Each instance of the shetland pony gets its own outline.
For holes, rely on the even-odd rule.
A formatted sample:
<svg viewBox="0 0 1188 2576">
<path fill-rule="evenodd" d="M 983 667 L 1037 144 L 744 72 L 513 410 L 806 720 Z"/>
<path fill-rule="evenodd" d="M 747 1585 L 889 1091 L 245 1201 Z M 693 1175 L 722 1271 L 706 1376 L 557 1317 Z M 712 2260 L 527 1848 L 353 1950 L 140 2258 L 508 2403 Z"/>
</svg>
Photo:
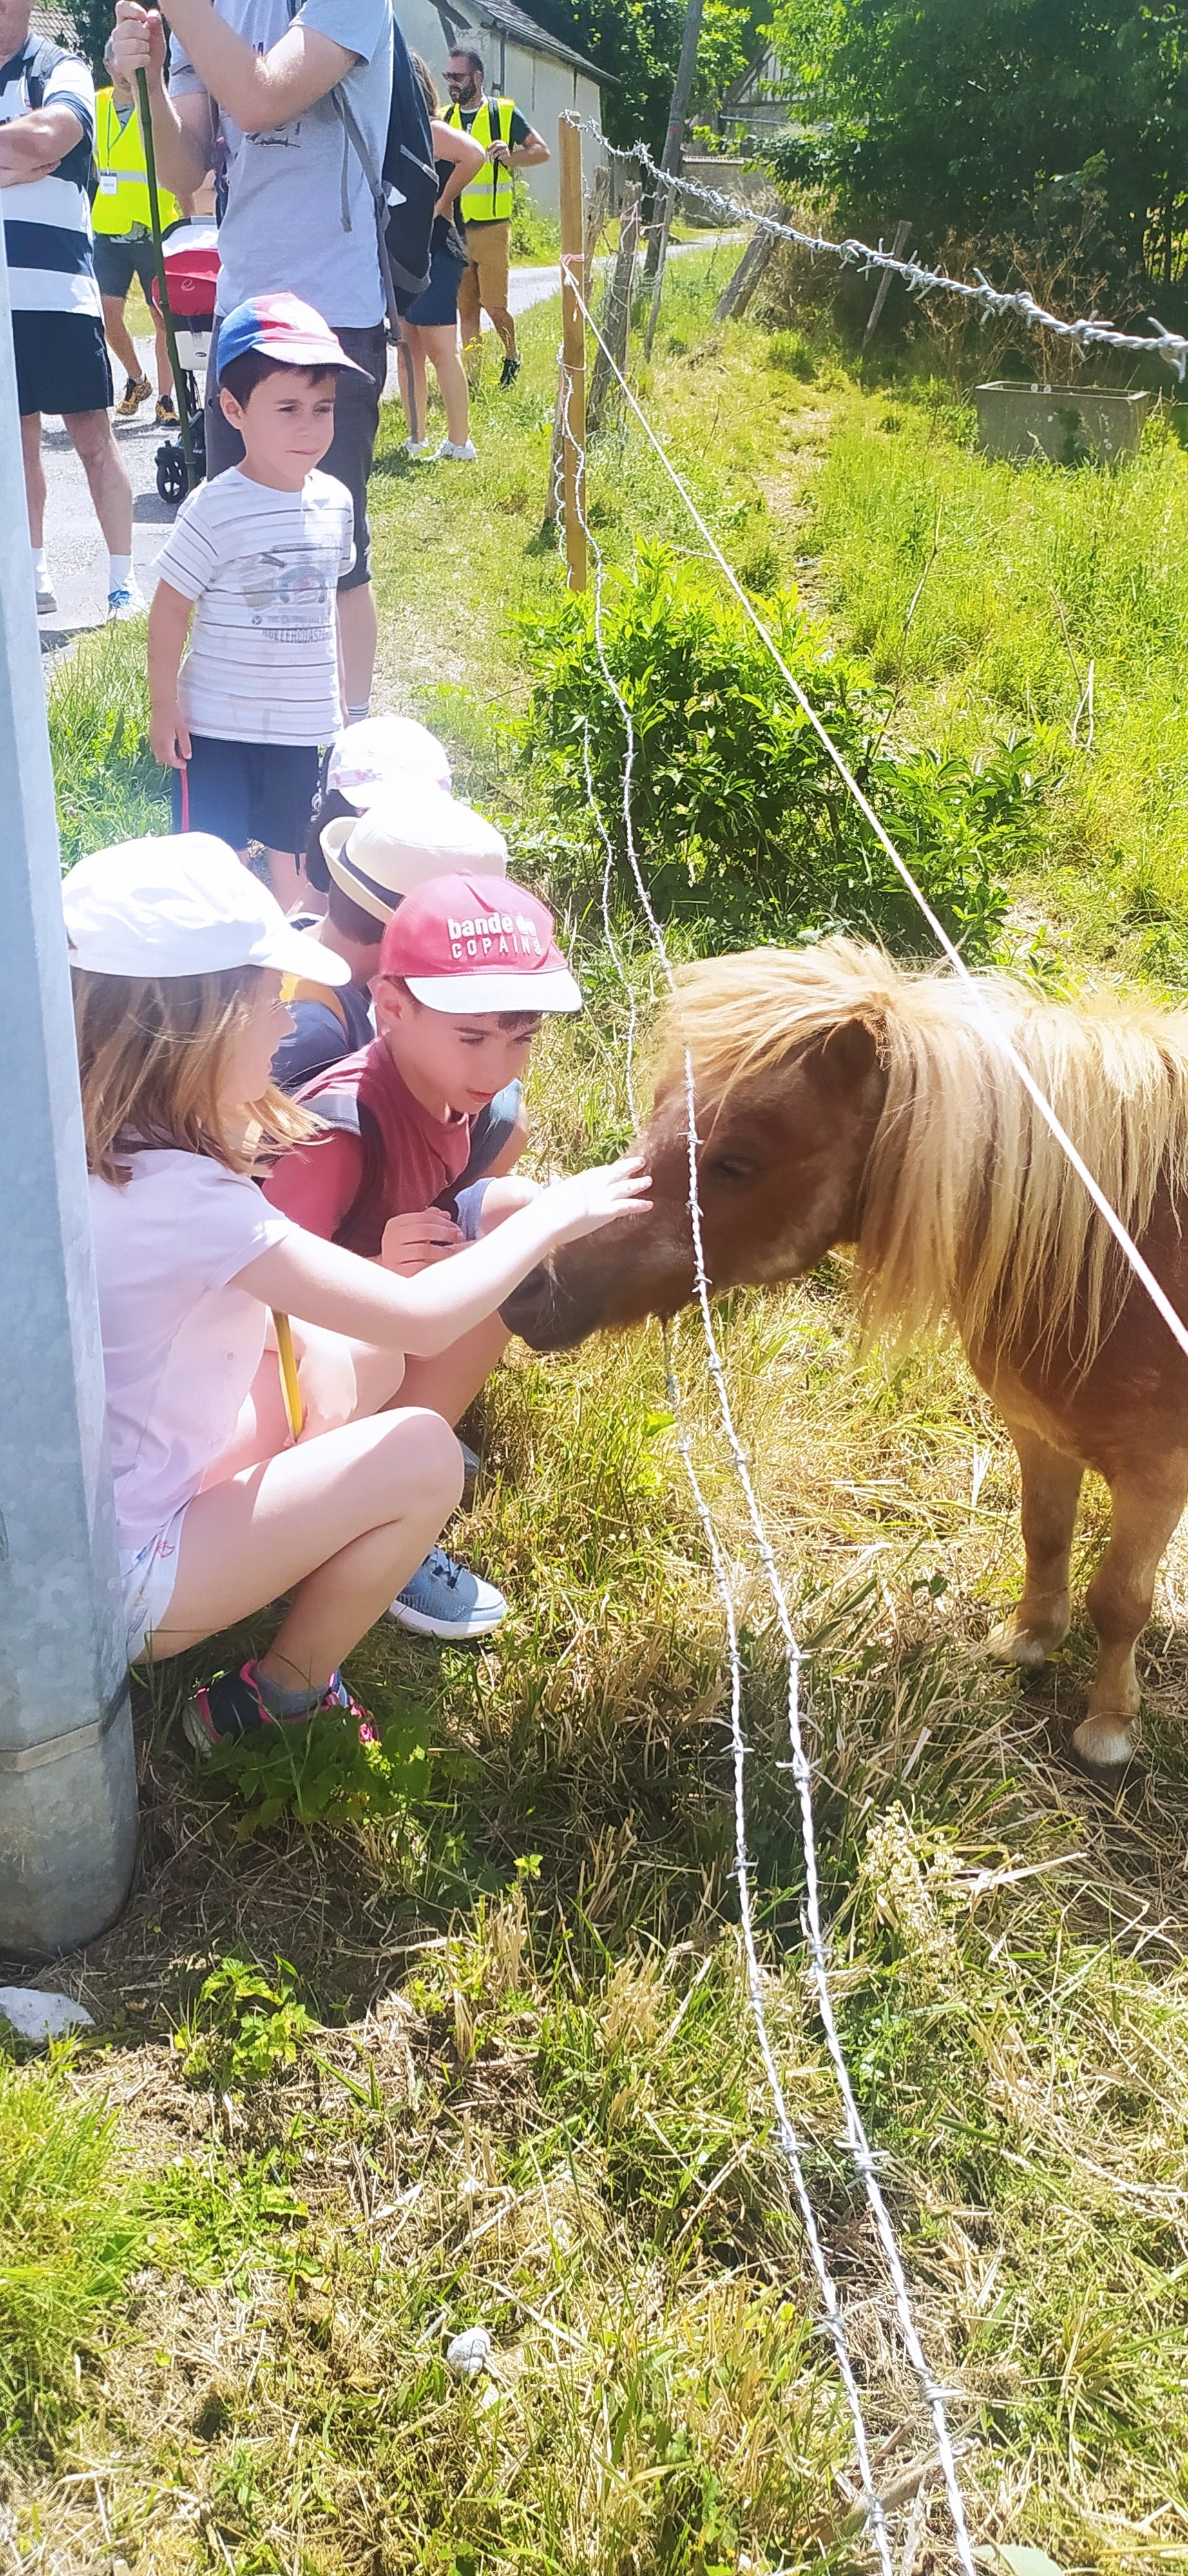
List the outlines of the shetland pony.
<svg viewBox="0 0 1188 2576">
<path fill-rule="evenodd" d="M 1112 1771 L 1133 1753 L 1140 1702 L 1133 1648 L 1149 1614 L 1157 1566 L 1188 1498 L 1188 1365 L 960 982 L 940 972 L 902 972 L 879 949 L 836 937 L 799 951 L 762 949 L 688 967 L 661 1028 L 655 1108 L 639 1144 L 654 1176 L 652 1210 L 561 1251 L 514 1294 L 504 1318 L 538 1350 L 568 1346 L 596 1329 L 674 1313 L 692 1294 L 685 1051 L 693 1071 L 705 1261 L 712 1287 L 786 1281 L 813 1267 L 832 1245 L 854 1246 L 854 1288 L 864 1337 L 895 1341 L 947 1324 L 959 1332 L 973 1370 L 1004 1416 L 1020 1459 L 1027 1582 L 1020 1603 L 989 1645 L 1002 1659 L 1039 1666 L 1070 1626 L 1069 1563 L 1080 1484 L 1088 1466 L 1110 1486 L 1113 1531 L 1086 1598 L 1101 1654 L 1075 1747 L 1090 1766 Z M 1078 1008 L 1049 1003 L 1007 980 L 983 978 L 978 985 L 1180 1314 L 1188 1313 L 1188 1018 L 1129 998 Z"/>
</svg>

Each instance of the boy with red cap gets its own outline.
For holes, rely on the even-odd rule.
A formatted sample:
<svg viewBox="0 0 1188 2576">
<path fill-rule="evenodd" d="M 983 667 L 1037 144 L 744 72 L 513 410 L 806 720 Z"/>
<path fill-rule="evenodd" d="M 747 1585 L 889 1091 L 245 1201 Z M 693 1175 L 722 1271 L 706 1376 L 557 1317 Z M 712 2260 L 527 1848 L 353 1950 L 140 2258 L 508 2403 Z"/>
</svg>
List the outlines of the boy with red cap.
<svg viewBox="0 0 1188 2576">
<path fill-rule="evenodd" d="M 493 1178 L 471 1133 L 494 1098 L 521 1075 L 544 1012 L 580 1010 L 581 994 L 555 941 L 552 915 L 534 896 L 514 884 L 469 872 L 429 880 L 407 894 L 385 929 L 373 988 L 378 1036 L 371 1046 L 327 1068 L 299 1094 L 330 1131 L 282 1159 L 267 1183 L 267 1197 L 303 1227 L 407 1276 L 447 1256 L 524 1205 L 536 1186 L 522 1177 Z M 500 1594 L 435 1549 L 406 1588 L 394 1613 L 418 1631 L 452 1639 L 488 1634 L 507 1608 Z M 501 1356 L 509 1335 L 496 1315 L 461 1338 L 434 1361 L 411 1365 L 404 1397 L 457 1422 Z"/>
</svg>

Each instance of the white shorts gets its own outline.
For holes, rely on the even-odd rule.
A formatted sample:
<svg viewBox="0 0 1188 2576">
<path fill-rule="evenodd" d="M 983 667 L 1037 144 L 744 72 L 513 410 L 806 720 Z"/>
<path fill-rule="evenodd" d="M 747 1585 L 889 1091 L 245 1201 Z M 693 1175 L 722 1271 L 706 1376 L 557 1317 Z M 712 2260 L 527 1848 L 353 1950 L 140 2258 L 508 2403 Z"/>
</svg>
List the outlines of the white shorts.
<svg viewBox="0 0 1188 2576">
<path fill-rule="evenodd" d="M 172 1515 L 168 1523 L 137 1551 L 120 1550 L 120 1563 L 127 1628 L 127 1654 L 129 1663 L 135 1661 L 166 1615 L 174 1589 L 181 1529 L 187 1506 L 182 1506 Z"/>
</svg>

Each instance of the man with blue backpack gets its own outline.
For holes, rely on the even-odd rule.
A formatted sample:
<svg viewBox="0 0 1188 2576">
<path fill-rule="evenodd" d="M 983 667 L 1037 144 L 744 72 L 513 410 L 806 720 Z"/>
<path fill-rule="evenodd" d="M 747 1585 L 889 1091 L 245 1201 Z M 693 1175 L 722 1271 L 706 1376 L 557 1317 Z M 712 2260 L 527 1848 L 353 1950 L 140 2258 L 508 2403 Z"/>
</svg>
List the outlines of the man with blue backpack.
<svg viewBox="0 0 1188 2576">
<path fill-rule="evenodd" d="M 215 339 L 207 369 L 207 464 L 211 476 L 240 461 L 242 446 L 218 405 L 217 317 L 258 295 L 289 291 L 322 315 L 358 372 L 344 374 L 336 405 L 335 436 L 324 466 L 352 493 L 355 559 L 339 590 L 339 613 L 349 719 L 367 713 L 376 639 L 365 498 L 388 362 L 386 322 L 427 281 L 435 177 L 428 123 L 390 0 L 167 0 L 172 46 L 166 87 L 166 37 L 160 13 L 133 0 L 118 0 L 112 54 L 124 79 L 146 70 L 159 176 L 177 194 L 200 185 L 200 164 L 223 172 L 225 197 L 219 233 L 220 273 Z"/>
</svg>

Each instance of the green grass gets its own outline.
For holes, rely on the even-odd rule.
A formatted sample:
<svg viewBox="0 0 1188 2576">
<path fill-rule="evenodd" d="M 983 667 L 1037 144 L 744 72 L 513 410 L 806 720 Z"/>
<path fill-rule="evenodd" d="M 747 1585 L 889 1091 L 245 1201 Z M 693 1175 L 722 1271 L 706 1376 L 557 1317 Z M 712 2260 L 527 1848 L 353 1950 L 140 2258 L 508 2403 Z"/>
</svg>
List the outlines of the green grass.
<svg viewBox="0 0 1188 2576">
<path fill-rule="evenodd" d="M 76 2376 L 83 2358 L 98 2363 L 97 2343 L 111 2323 L 144 2240 L 120 2172 L 114 2120 L 96 2099 L 76 2099 L 70 2086 L 71 2052 L 60 2050 L 48 2064 L 16 2064 L 0 2045 L 0 2411 L 5 2441 L 49 2437 L 77 2391 Z"/>
<path fill-rule="evenodd" d="M 259 1785 L 195 1770 L 176 1722 L 189 1675 L 268 1632 L 266 1621 L 137 1689 L 145 1853 L 129 1914 L 85 1962 L 95 2046 L 0 2086 L 0 2368 L 15 2371 L 9 2493 L 21 2564 L 299 2576 L 866 2576 L 850 2434 L 752 2043 L 737 1928 L 720 1613 L 672 1436 L 659 1341 L 649 1332 L 546 1363 L 515 1353 L 480 1407 L 484 1474 L 458 1550 L 505 1585 L 514 1607 L 493 1651 L 469 1657 L 377 1629 L 349 1661 L 353 1686 L 382 1715 L 424 1712 L 430 1783 L 360 1821 L 287 1809 L 239 1839 Z M 1066 1760 L 1091 1658 L 1083 1628 L 1033 1683 L 984 1666 L 975 1648 L 1020 1572 L 1014 1471 L 997 1420 L 951 1350 L 859 1360 L 839 1262 L 791 1293 L 729 1299 L 720 1320 L 730 1391 L 805 1639 L 824 1892 L 846 2050 L 884 2175 L 933 2365 L 949 2389 L 980 2566 L 1002 2540 L 1097 2576 L 1188 2575 L 1188 1911 L 1184 1903 L 1188 1545 L 1174 1540 L 1144 1648 L 1146 1769 L 1116 1801 L 1081 1779 Z M 728 250 L 674 268 L 645 400 L 725 546 L 758 587 L 798 568 L 806 600 L 898 690 L 896 737 L 975 753 L 1011 722 L 1042 727 L 1055 752 L 1039 857 L 1011 881 L 1013 939 L 1059 943 L 1062 970 L 1175 974 L 1181 919 L 1175 708 L 1188 582 L 1179 569 L 1184 464 L 1161 442 L 1117 478 L 986 466 L 950 401 L 863 390 L 818 335 L 711 325 Z M 540 542 L 556 308 L 527 317 L 521 384 L 479 393 L 473 473 L 413 470 L 388 415 L 375 491 L 385 701 L 424 712 L 449 738 L 461 781 L 507 819 L 519 868 L 546 885 L 556 857 L 516 733 L 529 695 L 514 620 L 563 578 Z M 696 1325 L 684 1318 L 675 1345 L 700 1461 L 735 1570 L 744 1655 L 749 1817 L 770 2020 L 895 2508 L 896 2567 L 947 2576 L 955 2563 L 936 2489 L 909 2490 L 927 2451 L 803 1973 L 803 1867 L 789 1785 L 780 1653 L 709 1395 Z M 113 835 L 150 795 L 134 636 L 90 646 L 54 682 L 59 795 L 80 839 Z M 546 1031 L 531 1078 L 534 1151 L 557 1163 L 606 1150 L 628 1132 L 622 988 L 586 929 L 584 1020 Z M 590 506 L 612 560 L 646 534 L 697 547 L 656 460 L 620 425 L 591 461 Z M 50 2333 L 14 2345 L 2 2285 L 16 2226 L 41 2250 Z M 493 2370 L 470 2387 L 447 2376 L 447 2337 L 479 2321 L 493 2334 Z M 1094 746 L 1068 741 L 1077 694 L 1053 590 L 1081 676 L 1095 662 Z M 1077 1550 L 1082 1585 L 1104 1534 L 1094 1487 Z M 657 976 L 638 935 L 628 961 L 646 1017 Z M 101 2140 L 84 2172 L 52 2138 Z M 1144 883 L 1165 912 L 1126 916 Z"/>
</svg>

